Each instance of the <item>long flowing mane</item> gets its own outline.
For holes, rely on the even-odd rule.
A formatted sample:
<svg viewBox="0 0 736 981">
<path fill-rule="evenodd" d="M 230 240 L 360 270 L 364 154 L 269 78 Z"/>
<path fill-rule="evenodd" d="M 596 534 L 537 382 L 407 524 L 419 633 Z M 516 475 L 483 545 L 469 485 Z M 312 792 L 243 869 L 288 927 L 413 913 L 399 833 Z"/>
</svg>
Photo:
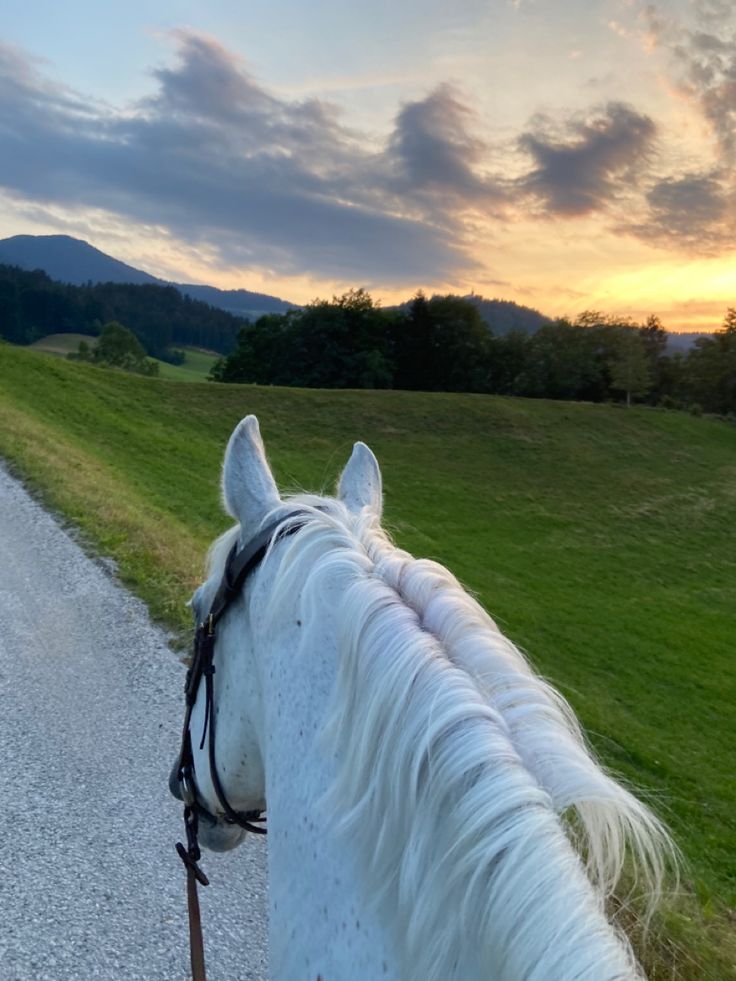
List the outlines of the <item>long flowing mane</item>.
<svg viewBox="0 0 736 981">
<path fill-rule="evenodd" d="M 339 815 L 338 829 L 359 844 L 372 892 L 395 912 L 394 927 L 403 941 L 406 977 L 421 979 L 460 979 L 491 965 L 493 978 L 619 978 L 640 976 L 624 935 L 606 928 L 603 909 L 619 883 L 628 853 L 647 912 L 659 899 L 666 859 L 674 848 L 658 819 L 594 760 L 571 709 L 563 697 L 533 671 L 521 652 L 501 633 L 492 619 L 445 568 L 397 549 L 368 508 L 355 515 L 337 500 L 298 494 L 284 505 L 284 516 L 296 505 L 314 512 L 309 524 L 270 555 L 274 578 L 267 617 L 276 617 L 285 600 L 299 593 L 305 614 L 319 610 L 325 579 L 339 571 L 347 584 L 338 618 L 339 669 L 322 738 L 338 760 L 338 774 L 325 802 L 325 813 Z M 561 882 L 566 883 L 566 907 L 552 917 L 541 897 L 558 895 Z M 213 547 L 212 564 L 222 561 L 233 531 Z M 597 936 L 596 962 L 585 962 L 586 937 Z M 599 961 L 610 935 L 610 964 Z M 540 947 L 546 951 L 544 965 L 530 958 Z"/>
</svg>

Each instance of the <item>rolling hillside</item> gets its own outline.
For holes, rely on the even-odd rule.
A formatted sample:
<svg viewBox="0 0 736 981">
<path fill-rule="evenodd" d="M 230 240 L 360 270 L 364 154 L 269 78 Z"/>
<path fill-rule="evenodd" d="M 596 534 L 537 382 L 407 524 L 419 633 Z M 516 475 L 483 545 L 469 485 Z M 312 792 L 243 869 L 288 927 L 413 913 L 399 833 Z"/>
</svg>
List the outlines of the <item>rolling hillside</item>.
<svg viewBox="0 0 736 981">
<path fill-rule="evenodd" d="M 648 409 L 477 396 L 365 391 L 312 391 L 241 386 L 191 385 L 134 377 L 0 344 L 0 454 L 22 473 L 48 504 L 63 513 L 94 546 L 117 561 L 122 579 L 147 601 L 154 614 L 179 631 L 188 625 L 184 601 L 198 580 L 206 546 L 228 524 L 219 507 L 218 479 L 224 445 L 235 423 L 248 412 L 257 413 L 275 471 L 284 488 L 331 489 L 355 439 L 364 439 L 376 451 L 385 475 L 386 523 L 402 547 L 447 564 L 480 598 L 504 630 L 572 701 L 604 761 L 642 789 L 672 828 L 688 860 L 684 876 L 686 895 L 655 930 L 650 978 L 732 978 L 736 955 L 730 918 L 736 899 L 736 802 L 733 782 L 736 618 L 733 601 L 736 567 L 732 543 L 736 512 L 736 428 L 710 419 Z"/>
<path fill-rule="evenodd" d="M 159 365 L 159 378 L 184 382 L 206 382 L 211 368 L 219 356 L 217 353 L 199 349 L 184 347 L 186 361 L 180 366 L 156 359 Z M 79 334 L 52 334 L 42 338 L 30 345 L 31 349 L 66 358 L 70 354 L 77 352 L 82 341 L 93 347 L 98 340 L 95 336 Z"/>
</svg>

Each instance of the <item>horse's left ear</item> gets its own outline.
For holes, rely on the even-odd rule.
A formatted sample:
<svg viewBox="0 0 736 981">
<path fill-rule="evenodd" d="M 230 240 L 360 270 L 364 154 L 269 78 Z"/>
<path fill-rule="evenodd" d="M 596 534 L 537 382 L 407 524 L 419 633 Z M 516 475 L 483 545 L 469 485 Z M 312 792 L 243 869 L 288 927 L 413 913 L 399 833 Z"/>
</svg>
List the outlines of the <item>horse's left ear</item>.
<svg viewBox="0 0 736 981">
<path fill-rule="evenodd" d="M 267 461 L 257 419 L 254 415 L 249 415 L 240 422 L 230 437 L 224 458 L 222 486 L 224 504 L 230 515 L 240 522 L 242 529 L 249 530 L 256 528 L 270 511 L 280 503 L 279 493 Z"/>
<path fill-rule="evenodd" d="M 382 481 L 380 469 L 375 456 L 366 444 L 357 441 L 354 446 L 351 456 L 340 478 L 338 488 L 338 497 L 350 511 L 357 513 L 366 506 L 380 518 L 382 511 Z"/>
</svg>

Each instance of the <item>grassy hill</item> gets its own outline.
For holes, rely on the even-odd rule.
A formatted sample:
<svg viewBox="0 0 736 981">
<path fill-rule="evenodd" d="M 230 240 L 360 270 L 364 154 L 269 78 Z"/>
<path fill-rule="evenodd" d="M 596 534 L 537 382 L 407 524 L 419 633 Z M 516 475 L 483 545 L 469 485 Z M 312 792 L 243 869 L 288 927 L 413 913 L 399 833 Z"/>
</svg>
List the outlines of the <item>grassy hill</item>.
<svg viewBox="0 0 736 981">
<path fill-rule="evenodd" d="M 159 377 L 170 380 L 189 382 L 201 382 L 206 380 L 212 366 L 220 355 L 196 348 L 184 347 L 186 354 L 186 361 L 178 366 L 154 358 L 159 365 Z M 86 342 L 92 348 L 96 343 L 98 337 L 76 333 L 61 333 L 44 336 L 30 346 L 35 350 L 65 357 L 69 354 L 78 352 L 80 341 Z"/>
<path fill-rule="evenodd" d="M 248 412 L 257 413 L 275 471 L 284 488 L 330 489 L 356 438 L 370 443 L 383 467 L 388 525 L 400 545 L 448 565 L 482 600 L 513 640 L 530 653 L 535 666 L 568 695 L 605 762 L 642 789 L 673 830 L 689 862 L 685 875 L 687 895 L 667 917 L 668 940 L 657 940 L 649 964 L 651 978 L 736 978 L 733 920 L 736 900 L 736 793 L 733 780 L 736 690 L 734 661 L 736 561 L 736 428 L 718 421 L 656 410 L 466 395 L 305 390 L 190 384 L 130 376 L 0 344 L 0 454 L 12 463 L 49 504 L 66 515 L 100 551 L 117 559 L 122 579 L 145 599 L 156 616 L 178 630 L 189 624 L 183 603 L 198 580 L 206 546 L 228 523 L 220 511 L 218 483 L 224 445 L 235 423 Z"/>
<path fill-rule="evenodd" d="M 173 381 L 196 382 L 205 382 L 212 366 L 220 356 L 217 354 L 193 348 L 184 348 L 186 355 L 186 361 L 180 365 L 173 365 L 163 361 L 159 361 L 159 377 Z"/>
<path fill-rule="evenodd" d="M 87 335 L 79 333 L 58 333 L 47 335 L 34 342 L 30 347 L 35 350 L 65 357 L 71 353 L 76 353 L 79 349 L 79 343 L 84 342 L 91 346 L 96 344 L 98 338 L 94 335 Z"/>
</svg>

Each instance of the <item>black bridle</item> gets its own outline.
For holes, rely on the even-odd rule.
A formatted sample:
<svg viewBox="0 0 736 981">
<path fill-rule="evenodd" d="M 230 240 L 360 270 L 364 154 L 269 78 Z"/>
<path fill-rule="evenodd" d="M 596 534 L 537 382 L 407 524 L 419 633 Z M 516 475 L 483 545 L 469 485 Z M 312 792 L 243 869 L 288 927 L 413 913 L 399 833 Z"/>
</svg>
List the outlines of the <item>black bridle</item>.
<svg viewBox="0 0 736 981">
<path fill-rule="evenodd" d="M 208 613 L 197 625 L 192 662 L 186 676 L 185 689 L 185 714 L 176 777 L 184 805 L 184 817 L 187 845 L 177 842 L 176 849 L 187 869 L 190 916 L 190 943 L 193 978 L 205 978 L 204 961 L 196 883 L 208 886 L 209 880 L 198 864 L 201 856 L 198 840 L 199 819 L 213 826 L 218 819 L 204 804 L 196 783 L 190 723 L 192 713 L 203 677 L 205 684 L 205 716 L 199 749 L 203 749 L 208 737 L 208 757 L 211 781 L 224 815 L 225 823 L 236 825 L 251 833 L 266 834 L 265 819 L 259 810 L 243 812 L 236 811 L 227 800 L 216 768 L 216 713 L 214 709 L 214 652 L 217 625 L 241 592 L 247 578 L 263 560 L 274 539 L 292 535 L 305 525 L 309 512 L 299 511 L 279 518 L 267 526 L 240 550 L 235 542 L 228 555 L 222 578 Z"/>
</svg>

